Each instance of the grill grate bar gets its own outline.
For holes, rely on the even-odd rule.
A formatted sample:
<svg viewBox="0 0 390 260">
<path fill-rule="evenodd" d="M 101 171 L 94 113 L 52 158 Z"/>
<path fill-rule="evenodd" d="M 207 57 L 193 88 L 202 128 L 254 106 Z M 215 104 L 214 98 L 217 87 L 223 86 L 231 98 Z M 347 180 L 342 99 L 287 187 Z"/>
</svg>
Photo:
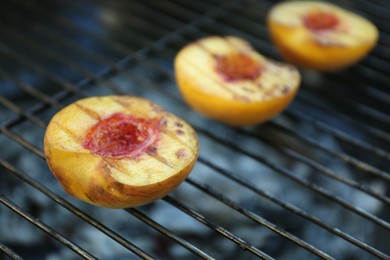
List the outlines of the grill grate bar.
<svg viewBox="0 0 390 260">
<path fill-rule="evenodd" d="M 383 141 L 388 142 L 390 142 L 390 135 L 389 133 L 379 129 L 356 120 L 347 116 L 339 111 L 337 111 L 328 108 L 323 105 L 319 104 L 317 101 L 315 105 L 313 101 L 311 101 L 309 95 L 307 98 L 303 99 L 299 96 L 298 95 L 297 99 L 309 105 L 310 106 L 316 106 L 322 111 L 325 113 L 333 115 L 331 116 L 338 119 L 342 121 L 345 121 L 366 132 L 367 133 L 379 138 Z"/>
<path fill-rule="evenodd" d="M 367 67 L 364 67 L 364 63 L 362 61 L 361 65 L 351 69 L 351 73 L 358 75 L 358 77 L 366 80 L 367 81 L 374 83 L 373 85 L 375 89 L 384 90 L 386 91 L 388 89 L 389 83 L 386 75 L 379 73 L 375 70 L 371 68 Z"/>
<path fill-rule="evenodd" d="M 36 98 L 41 100 L 45 103 L 52 106 L 57 108 L 61 108 L 61 105 L 55 101 L 54 101 L 49 97 L 41 92 L 33 88 L 33 87 L 14 78 L 8 73 L 2 69 L 0 67 L 0 76 L 9 81 L 13 83 L 13 84 L 24 92 Z"/>
<path fill-rule="evenodd" d="M 368 57 L 364 59 L 363 64 L 370 68 L 370 69 L 375 70 L 375 71 L 380 73 L 385 76 L 389 74 L 390 72 L 389 68 L 388 68 L 386 60 L 383 59 L 383 57 L 380 58 L 376 56 L 368 56 Z"/>
<path fill-rule="evenodd" d="M 50 29 L 47 24 L 40 23 L 35 20 L 31 20 L 30 26 L 32 26 L 33 30 L 32 32 L 35 32 L 42 36 L 43 39 L 46 40 L 45 38 L 49 39 L 62 44 L 61 48 L 64 47 L 67 49 L 77 50 L 76 51 L 92 60 L 96 63 L 106 64 L 111 66 L 115 66 L 112 61 L 99 55 L 84 47 L 81 45 L 75 43 L 67 38 L 68 37 L 63 36 L 54 30 Z M 23 18 L 19 13 L 15 11 L 8 8 L 6 13 L 1 14 L 7 18 L 7 19 L 12 21 L 20 26 L 18 22 Z M 17 28 L 17 30 L 21 30 L 24 28 Z"/>
<path fill-rule="evenodd" d="M 335 227 L 328 224 L 322 220 L 317 217 L 310 214 L 289 203 L 278 198 L 273 194 L 269 192 L 262 190 L 258 188 L 252 183 L 248 180 L 244 178 L 238 176 L 222 168 L 215 165 L 208 160 L 203 158 L 199 158 L 199 161 L 226 177 L 237 182 L 238 183 L 253 191 L 259 195 L 288 210 L 293 213 L 298 215 L 336 235 L 353 244 L 377 256 L 384 256 L 381 252 L 374 248 Z"/>
<path fill-rule="evenodd" d="M 341 182 L 349 186 L 357 189 L 385 203 L 390 205 L 390 198 L 377 193 L 373 191 L 369 188 L 364 186 L 364 185 L 354 181 L 350 180 L 338 175 L 328 168 L 323 166 L 317 162 L 306 157 L 291 149 L 279 147 L 275 145 L 274 141 L 270 140 L 273 138 L 268 138 L 262 135 L 252 133 L 238 129 L 237 128 L 237 133 L 244 135 L 249 136 L 262 141 L 264 143 L 288 156 L 297 161 L 304 163 L 312 168 L 333 179 Z"/>
<path fill-rule="evenodd" d="M 6 128 L 2 126 L 0 126 L 0 132 L 1 132 L 6 136 L 7 136 L 13 140 L 17 143 L 21 145 L 27 149 L 38 155 L 39 157 L 44 158 L 45 158 L 45 156 L 43 152 L 28 142 L 23 138 L 20 136 L 16 134 L 15 134 Z"/>
<path fill-rule="evenodd" d="M 20 171 L 15 168 L 7 162 L 1 159 L 0 160 L 0 165 L 9 172 L 31 186 L 47 196 L 58 204 L 65 208 L 74 214 L 99 230 L 117 242 L 137 255 L 144 259 L 151 259 L 153 258 L 124 238 L 104 225 L 76 207 L 51 191 L 32 178 Z"/>
<path fill-rule="evenodd" d="M 59 53 L 43 47 L 36 42 L 26 37 L 21 33 L 16 32 L 14 28 L 8 28 L 2 24 L 2 28 L 10 35 L 25 45 L 27 44 L 30 48 L 48 58 L 67 65 L 67 69 L 68 67 L 78 74 L 79 73 L 89 81 L 96 82 L 100 82 L 101 78 L 97 75 L 89 71 L 79 64 L 70 60 L 66 57 L 60 56 Z M 115 84 L 110 84 L 106 83 L 108 87 L 114 90 L 118 88 Z M 27 91 L 31 91 L 29 87 L 24 85 L 24 89 Z M 111 67 L 109 68 L 113 71 L 115 71 L 119 68 Z M 7 76 L 6 74 L 2 76 Z"/>
<path fill-rule="evenodd" d="M 19 255 L 15 253 L 12 249 L 1 243 L 0 244 L 0 252 L 2 252 L 6 255 L 12 259 L 17 260 L 22 260 L 23 258 Z"/>
<path fill-rule="evenodd" d="M 177 200 L 173 196 L 168 195 L 162 199 L 164 200 L 193 218 L 212 229 L 216 232 L 220 234 L 239 245 L 242 248 L 249 251 L 255 255 L 263 259 L 273 259 L 273 258 L 242 239 L 242 238 L 238 237 L 231 233 L 229 231 L 218 225 L 213 223 L 199 213 L 195 211 L 190 209 Z"/>
<path fill-rule="evenodd" d="M 357 0 L 357 1 L 362 7 L 364 11 L 370 14 L 370 17 L 377 18 L 378 18 L 379 15 L 381 21 L 386 20 L 384 21 L 390 22 L 390 20 L 388 16 L 388 12 L 384 9 L 389 9 L 385 7 L 384 8 L 383 3 L 379 4 L 375 4 L 368 2 L 370 1 L 364 2 L 360 0 Z"/>
<path fill-rule="evenodd" d="M 273 122 L 269 122 L 269 124 L 278 129 L 293 136 L 298 138 L 302 141 L 333 156 L 340 159 L 365 173 L 371 174 L 381 178 L 385 180 L 390 181 L 390 175 L 385 172 L 378 169 L 347 154 L 330 149 L 324 146 L 319 144 L 314 139 L 304 136 L 296 131 L 277 123 Z"/>
<path fill-rule="evenodd" d="M 386 160 L 390 160 L 390 154 L 385 151 L 381 149 L 368 144 L 357 139 L 331 126 L 326 124 L 322 121 L 314 118 L 305 113 L 300 110 L 294 109 L 289 109 L 286 111 L 286 115 L 289 115 L 311 123 L 323 131 L 333 135 L 339 139 L 354 145 L 369 152 L 378 156 Z"/>
<path fill-rule="evenodd" d="M 335 259 L 320 250 L 302 240 L 290 233 L 277 227 L 277 226 L 258 215 L 252 211 L 240 205 L 214 190 L 213 188 L 208 185 L 199 183 L 191 178 L 187 178 L 186 181 L 192 185 L 203 191 L 213 197 L 240 213 L 252 220 L 264 226 L 279 235 L 298 245 L 321 258 L 326 259 Z"/>
<path fill-rule="evenodd" d="M 28 1 L 29 2 L 23 1 L 12 1 L 13 5 L 17 2 L 18 5 L 17 8 L 23 8 L 25 12 L 31 15 L 34 15 L 34 19 L 39 19 L 43 17 L 41 16 L 47 17 L 59 27 L 61 28 L 65 28 L 67 31 L 76 32 L 82 35 L 84 35 L 93 40 L 103 44 L 112 51 L 122 57 L 129 54 L 135 52 L 127 46 L 123 44 L 114 41 L 110 41 L 105 37 L 103 37 L 99 34 L 94 33 L 94 32 L 81 27 L 71 19 L 65 16 L 61 16 L 57 13 L 53 13 L 52 11 L 48 9 L 44 2 Z"/>
<path fill-rule="evenodd" d="M 339 97 L 335 92 L 339 93 L 341 89 L 340 90 L 339 86 L 351 86 L 344 89 L 344 95 L 351 93 L 353 97 L 358 92 L 361 102 L 364 97 L 372 98 L 380 102 L 388 102 L 389 99 L 385 85 L 379 84 L 373 80 L 373 76 L 367 76 L 361 75 L 355 68 L 351 68 L 351 73 L 354 73 L 354 77 L 340 73 L 335 75 L 327 74 L 325 78 L 331 80 L 333 84 L 329 86 L 324 86 L 321 93 L 327 94 L 331 97 Z M 363 70 L 362 73 L 366 74 L 368 70 Z M 326 91 L 329 87 L 332 91 Z M 367 103 L 365 102 L 364 98 L 362 103 Z M 357 66 L 360 68 L 360 65 Z M 353 93 L 350 91 L 353 90 Z"/>
<path fill-rule="evenodd" d="M 307 158 L 290 149 L 287 149 L 283 151 L 293 158 L 300 161 L 313 168 L 336 180 L 337 180 L 349 186 L 357 189 L 383 202 L 389 205 L 390 205 L 390 198 L 381 194 L 378 193 L 372 190 L 368 187 L 364 185 L 359 183 L 342 177 L 336 174 L 327 168 L 314 161 L 310 160 Z"/>
<path fill-rule="evenodd" d="M 206 130 L 197 128 L 197 132 L 198 131 L 214 140 L 215 141 L 223 144 L 231 149 L 247 156 L 255 160 L 260 162 L 276 172 L 284 176 L 305 187 L 310 189 L 323 196 L 335 202 L 357 214 L 389 230 L 390 230 L 390 224 L 384 220 L 379 218 L 364 210 L 354 206 L 337 196 L 331 193 L 325 189 L 313 183 L 311 183 L 301 178 L 294 176 L 292 172 L 278 165 L 273 163 L 262 157 L 256 155 L 250 152 L 244 150 L 231 142 L 227 142 L 212 134 Z"/>
<path fill-rule="evenodd" d="M 19 207 L 4 196 L 2 194 L 0 197 L 0 203 L 1 203 L 22 217 L 55 239 L 76 253 L 86 259 L 98 259 L 80 247 L 76 245 L 67 239 L 56 231 L 45 224 L 41 221 L 33 217 Z"/>
<path fill-rule="evenodd" d="M 42 75 L 51 81 L 59 85 L 60 85 L 67 90 L 72 93 L 81 96 L 87 96 L 83 94 L 77 88 L 73 87 L 72 83 L 71 83 L 66 80 L 46 71 L 47 70 L 37 64 L 34 64 L 23 57 L 17 53 L 13 51 L 8 47 L 0 42 L 0 52 L 12 59 L 34 71 L 38 74 Z"/>
<path fill-rule="evenodd" d="M 134 216 L 151 227 L 155 229 L 166 236 L 172 239 L 179 244 L 194 254 L 204 259 L 215 259 L 190 243 L 183 239 L 179 237 L 169 230 L 151 219 L 144 214 L 140 211 L 134 208 L 128 208 L 124 210 L 126 211 Z"/>
<path fill-rule="evenodd" d="M 11 101 L 7 99 L 2 96 L 0 96 L 0 103 L 12 111 L 13 111 L 17 113 L 26 118 L 32 122 L 43 128 L 44 126 L 45 128 L 45 124 L 39 120 L 37 120 L 37 118 L 30 113 L 21 108 L 17 105 Z"/>
</svg>

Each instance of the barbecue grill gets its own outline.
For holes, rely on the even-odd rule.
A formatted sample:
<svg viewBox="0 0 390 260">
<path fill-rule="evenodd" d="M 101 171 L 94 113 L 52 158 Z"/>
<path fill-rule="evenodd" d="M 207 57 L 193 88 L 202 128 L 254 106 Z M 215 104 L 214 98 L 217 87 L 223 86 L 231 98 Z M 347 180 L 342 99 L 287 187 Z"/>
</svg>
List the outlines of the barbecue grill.
<svg viewBox="0 0 390 260">
<path fill-rule="evenodd" d="M 302 70 L 303 81 L 299 94 L 287 110 L 269 122 L 258 126 L 235 128 L 218 123 L 195 113 L 183 102 L 175 84 L 172 62 L 178 50 L 187 43 L 208 35 L 234 35 L 246 39 L 260 52 L 277 60 L 281 59 L 269 38 L 265 24 L 266 13 L 275 1 L 240 0 L 225 1 L 221 0 L 105 1 L 101 0 L 65 1 L 37 1 L 7 0 L 1 2 L 0 15 L 0 178 L 0 253 L 11 258 L 50 259 L 105 258 L 109 259 L 154 258 L 166 259 L 179 258 L 231 259 L 274 258 L 299 259 L 331 258 L 390 259 L 390 156 L 389 152 L 390 50 L 390 4 L 385 1 L 353 0 L 337 1 L 338 4 L 362 14 L 375 23 L 381 31 L 379 43 L 369 56 L 352 68 L 336 73 L 324 73 Z M 197 131 L 200 141 L 200 154 L 196 166 L 188 179 L 176 190 L 164 198 L 149 205 L 123 210 L 98 208 L 76 200 L 62 190 L 48 169 L 43 155 L 43 138 L 46 126 L 53 114 L 63 107 L 83 97 L 114 94 L 136 95 L 148 98 L 189 122 Z"/>
</svg>

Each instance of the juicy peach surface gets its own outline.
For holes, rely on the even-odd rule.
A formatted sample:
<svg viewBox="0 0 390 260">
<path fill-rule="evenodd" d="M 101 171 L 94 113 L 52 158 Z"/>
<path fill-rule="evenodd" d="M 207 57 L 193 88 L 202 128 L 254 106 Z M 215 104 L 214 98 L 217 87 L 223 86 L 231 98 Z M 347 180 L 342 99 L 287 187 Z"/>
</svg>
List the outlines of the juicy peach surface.
<svg viewBox="0 0 390 260">
<path fill-rule="evenodd" d="M 329 3 L 318 1 L 291 1 L 278 4 L 273 7 L 269 13 L 268 18 L 268 27 L 273 41 L 282 55 L 290 62 L 296 65 L 319 70 L 330 71 L 342 69 L 347 67 L 357 62 L 367 54 L 375 45 L 378 39 L 378 30 L 372 23 L 363 17 Z"/>
<path fill-rule="evenodd" d="M 297 92 L 300 82 L 300 74 L 295 67 L 270 60 L 255 51 L 249 43 L 239 38 L 231 36 L 222 37 L 216 36 L 211 36 L 191 43 L 184 47 L 176 56 L 174 65 L 175 69 L 175 74 L 179 89 L 186 102 L 195 110 L 209 117 L 231 125 L 240 126 L 251 125 L 263 122 L 275 116 L 286 108 Z"/>
<path fill-rule="evenodd" d="M 107 96 L 82 99 L 64 108 L 53 117 L 47 128 L 44 141 L 44 148 L 47 161 L 51 170 L 66 191 L 72 195 L 89 203 L 103 207 L 116 208 L 132 207 L 148 203 L 164 196 L 175 188 L 188 176 L 196 161 L 198 153 L 198 141 L 196 133 L 187 123 L 148 100 L 136 97 L 120 96 Z"/>
</svg>

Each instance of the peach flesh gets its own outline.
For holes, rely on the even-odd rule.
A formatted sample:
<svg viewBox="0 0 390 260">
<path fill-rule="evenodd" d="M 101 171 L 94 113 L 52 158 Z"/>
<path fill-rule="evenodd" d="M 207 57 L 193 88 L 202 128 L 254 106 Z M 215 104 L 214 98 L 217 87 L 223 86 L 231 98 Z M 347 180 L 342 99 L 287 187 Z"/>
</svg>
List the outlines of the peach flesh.
<svg viewBox="0 0 390 260">
<path fill-rule="evenodd" d="M 335 15 L 329 12 L 321 11 L 314 11 L 303 17 L 303 22 L 306 28 L 313 31 L 330 30 L 334 29 L 338 26 L 340 22 L 339 18 Z"/>
<path fill-rule="evenodd" d="M 217 73 L 223 77 L 226 81 L 247 80 L 254 80 L 260 75 L 262 68 L 261 64 L 257 61 L 247 55 L 240 53 L 233 53 L 233 54 L 222 56 L 216 56 L 216 63 L 215 68 Z"/>
<path fill-rule="evenodd" d="M 100 121 L 89 130 L 83 145 L 84 148 L 89 150 L 93 153 L 102 156 L 116 157 L 121 156 L 130 156 L 135 153 L 143 151 L 154 142 L 158 133 L 158 129 L 155 120 L 150 120 L 148 121 L 144 119 L 119 113 L 116 113 L 107 118 Z"/>
</svg>

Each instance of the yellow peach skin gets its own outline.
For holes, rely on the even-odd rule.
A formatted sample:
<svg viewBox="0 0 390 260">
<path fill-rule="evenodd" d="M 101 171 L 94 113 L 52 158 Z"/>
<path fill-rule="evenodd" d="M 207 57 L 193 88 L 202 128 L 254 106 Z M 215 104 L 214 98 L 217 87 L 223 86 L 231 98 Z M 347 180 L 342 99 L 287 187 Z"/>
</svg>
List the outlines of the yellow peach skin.
<svg viewBox="0 0 390 260">
<path fill-rule="evenodd" d="M 148 203 L 164 196 L 178 186 L 188 175 L 195 164 L 198 153 L 198 140 L 195 132 L 186 122 L 167 112 L 157 105 L 147 100 L 137 97 L 115 96 L 89 98 L 77 101 L 57 113 L 50 122 L 45 135 L 44 144 L 45 155 L 49 166 L 54 175 L 69 194 L 94 205 L 111 208 L 119 208 L 132 207 Z M 127 140 L 122 137 L 120 130 L 111 129 L 118 136 L 112 137 L 108 132 L 108 139 L 102 140 L 93 140 L 93 145 L 105 145 L 97 150 L 90 149 L 86 144 L 92 128 L 105 120 L 113 118 L 113 115 L 124 115 L 116 118 L 112 126 L 107 123 L 104 129 L 126 125 L 127 129 L 135 125 L 137 129 L 135 132 L 145 129 L 147 134 L 151 134 L 144 143 L 138 143 L 139 147 L 126 151 L 133 144 L 128 144 L 116 146 L 106 143 L 113 137 L 112 142 L 123 142 Z M 156 120 L 155 129 L 150 132 L 146 124 L 129 123 L 128 118 L 135 117 L 145 120 Z M 97 130 L 93 133 L 103 138 L 104 133 Z M 115 148 L 122 149 L 121 154 L 114 150 Z M 138 140 L 136 136 L 134 140 Z"/>
<path fill-rule="evenodd" d="M 249 43 L 239 38 L 231 36 L 222 37 L 216 36 L 210 36 L 189 44 L 182 49 L 176 56 L 174 65 L 177 84 L 184 99 L 193 109 L 211 118 L 230 125 L 239 126 L 252 125 L 266 121 L 280 113 L 290 102 L 294 97 L 298 89 L 300 81 L 299 72 L 292 66 L 269 60 L 254 50 Z M 220 65 L 221 58 L 224 63 Z"/>
<path fill-rule="evenodd" d="M 354 64 L 364 57 L 375 45 L 378 39 L 378 30 L 370 21 L 358 15 L 329 3 L 318 1 L 290 1 L 275 5 L 268 14 L 268 26 L 271 37 L 276 46 L 284 58 L 288 61 L 296 65 L 317 70 L 330 71 L 339 70 Z M 314 17 L 308 22 L 306 18 L 311 16 Z M 328 21 L 329 17 L 333 18 L 333 22 Z M 317 23 L 312 25 L 309 23 Z"/>
</svg>

